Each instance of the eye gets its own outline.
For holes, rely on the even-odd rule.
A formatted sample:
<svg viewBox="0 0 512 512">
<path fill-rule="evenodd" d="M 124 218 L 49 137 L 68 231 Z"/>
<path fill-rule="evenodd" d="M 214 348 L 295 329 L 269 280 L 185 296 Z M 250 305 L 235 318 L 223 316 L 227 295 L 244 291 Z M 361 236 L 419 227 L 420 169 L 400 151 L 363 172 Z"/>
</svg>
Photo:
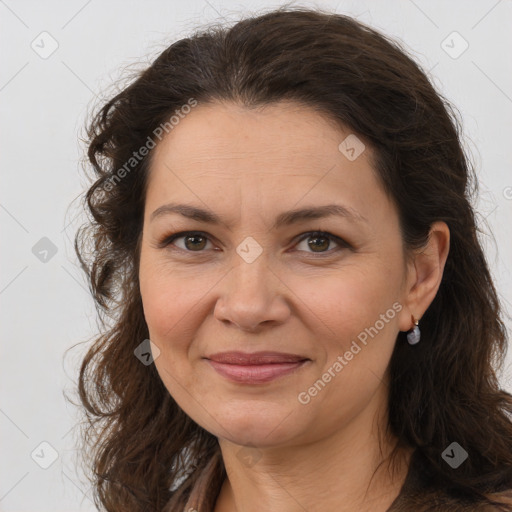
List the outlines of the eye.
<svg viewBox="0 0 512 512">
<path fill-rule="evenodd" d="M 164 247 L 168 245 L 177 240 L 183 239 L 183 244 L 181 245 L 175 244 L 179 249 L 190 252 L 201 252 L 206 246 L 208 241 L 212 242 L 205 233 L 201 232 L 181 232 L 170 236 L 164 239 L 163 241 L 159 243 L 159 247 Z"/>
<path fill-rule="evenodd" d="M 321 231 L 314 231 L 302 234 L 295 246 L 299 247 L 301 243 L 305 242 L 303 246 L 307 248 L 298 250 L 302 252 L 308 252 L 311 254 L 330 254 L 338 251 L 344 248 L 351 248 L 350 244 L 339 237 L 330 233 Z M 162 241 L 158 243 L 158 248 L 163 248 L 172 244 L 179 250 L 184 251 L 189 253 L 194 252 L 200 253 L 207 249 L 208 243 L 213 245 L 207 233 L 196 231 L 187 231 L 181 232 L 165 237 Z M 339 247 L 327 250 L 333 241 Z M 179 240 L 183 241 L 180 243 L 174 243 Z"/>
<path fill-rule="evenodd" d="M 329 253 L 335 252 L 343 248 L 348 248 L 351 246 L 341 238 L 326 232 L 319 231 L 315 231 L 304 234 L 299 240 L 298 247 L 302 242 L 306 242 L 305 246 L 312 250 L 307 252 L 311 252 L 319 254 Z M 327 250 L 329 246 L 333 241 L 339 246 L 338 249 L 331 250 Z"/>
</svg>

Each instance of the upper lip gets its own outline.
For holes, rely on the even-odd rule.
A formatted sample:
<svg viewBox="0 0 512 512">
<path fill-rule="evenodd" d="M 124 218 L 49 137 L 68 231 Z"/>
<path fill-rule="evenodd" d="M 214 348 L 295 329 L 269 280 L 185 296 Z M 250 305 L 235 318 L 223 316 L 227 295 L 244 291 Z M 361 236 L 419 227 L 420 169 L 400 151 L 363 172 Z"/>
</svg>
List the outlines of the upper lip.
<svg viewBox="0 0 512 512">
<path fill-rule="evenodd" d="M 221 363 L 239 365 L 254 365 L 278 363 L 293 363 L 303 361 L 309 359 L 303 356 L 294 354 L 268 351 L 264 351 L 252 353 L 248 353 L 235 351 L 212 354 L 206 358 L 210 360 Z"/>
</svg>

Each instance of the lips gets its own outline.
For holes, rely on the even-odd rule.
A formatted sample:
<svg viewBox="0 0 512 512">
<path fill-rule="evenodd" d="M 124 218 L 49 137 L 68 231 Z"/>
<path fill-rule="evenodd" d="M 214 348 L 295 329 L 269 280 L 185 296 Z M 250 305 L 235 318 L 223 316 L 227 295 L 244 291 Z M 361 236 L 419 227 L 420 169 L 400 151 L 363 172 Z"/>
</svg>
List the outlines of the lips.
<svg viewBox="0 0 512 512">
<path fill-rule="evenodd" d="M 219 363 L 238 365 L 260 365 L 286 363 L 295 363 L 307 360 L 308 358 L 298 355 L 286 353 L 274 352 L 259 352 L 253 353 L 235 352 L 233 351 L 214 354 L 206 358 Z"/>
<path fill-rule="evenodd" d="M 242 352 L 225 352 L 211 355 L 206 360 L 216 372 L 230 381 L 240 384 L 262 384 L 293 373 L 306 365 L 310 360 L 301 355 L 275 352 L 244 353 Z"/>
</svg>

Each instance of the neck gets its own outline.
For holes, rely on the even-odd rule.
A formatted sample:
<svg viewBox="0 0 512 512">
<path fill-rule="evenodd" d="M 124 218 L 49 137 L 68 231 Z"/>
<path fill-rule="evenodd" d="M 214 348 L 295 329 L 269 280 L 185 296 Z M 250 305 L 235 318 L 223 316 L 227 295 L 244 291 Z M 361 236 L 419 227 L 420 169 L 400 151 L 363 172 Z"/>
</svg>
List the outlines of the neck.
<svg viewBox="0 0 512 512">
<path fill-rule="evenodd" d="M 225 439 L 218 439 L 227 475 L 216 503 L 215 512 L 257 512 L 264 510 L 271 512 L 294 512 L 334 510 L 341 512 L 386 512 L 400 492 L 407 474 L 412 448 L 399 449 L 395 471 L 388 471 L 389 455 L 397 443 L 396 438 L 387 437 L 379 442 L 379 431 L 383 430 L 387 415 L 379 415 L 376 424 L 382 428 L 376 432 L 373 428 L 376 410 L 368 407 L 342 429 L 314 442 L 304 443 L 290 443 L 285 446 L 261 447 L 250 449 L 242 447 Z"/>
</svg>

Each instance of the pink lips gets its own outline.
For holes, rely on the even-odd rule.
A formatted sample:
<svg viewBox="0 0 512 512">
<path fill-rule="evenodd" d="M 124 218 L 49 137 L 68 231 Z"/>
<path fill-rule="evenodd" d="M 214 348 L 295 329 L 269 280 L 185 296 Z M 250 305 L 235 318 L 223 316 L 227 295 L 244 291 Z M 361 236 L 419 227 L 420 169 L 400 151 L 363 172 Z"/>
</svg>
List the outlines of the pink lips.
<svg viewBox="0 0 512 512">
<path fill-rule="evenodd" d="M 291 373 L 305 364 L 309 359 L 299 355 L 274 352 L 259 352 L 255 353 L 233 352 L 224 352 L 210 355 L 207 359 L 211 366 L 220 374 L 230 380 L 239 383 L 255 384 L 268 382 L 277 378 Z"/>
</svg>

